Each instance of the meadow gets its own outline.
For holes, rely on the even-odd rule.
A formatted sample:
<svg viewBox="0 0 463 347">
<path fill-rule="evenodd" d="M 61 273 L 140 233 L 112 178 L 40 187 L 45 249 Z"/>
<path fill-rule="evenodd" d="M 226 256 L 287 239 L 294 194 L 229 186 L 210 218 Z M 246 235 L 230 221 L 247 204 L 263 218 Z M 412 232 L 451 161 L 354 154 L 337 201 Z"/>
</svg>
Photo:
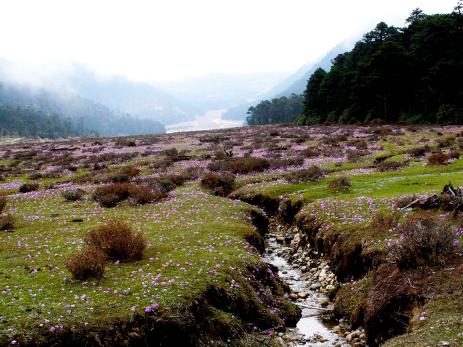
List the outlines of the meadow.
<svg viewBox="0 0 463 347">
<path fill-rule="evenodd" d="M 278 277 L 276 271 L 261 259 L 269 218 L 277 220 L 291 237 L 288 247 L 312 249 L 327 260 L 338 281 L 335 292 L 330 293 L 336 316 L 345 318 L 353 327 L 365 326 L 369 346 L 385 342 L 387 346 L 438 344 L 461 345 L 463 341 L 463 266 L 461 248 L 463 220 L 459 216 L 459 206 L 435 206 L 425 211 L 407 206 L 414 201 L 441 194 L 443 187 L 450 182 L 458 189 L 463 179 L 463 127 L 411 126 L 307 126 L 275 125 L 150 136 L 82 139 L 0 145 L 0 194 L 2 199 L 0 221 L 0 345 L 59 345 L 66 341 L 71 345 L 142 345 L 146 343 L 225 346 L 276 345 L 286 343 L 273 334 L 295 324 L 301 311 L 291 302 L 289 289 Z M 400 268 L 397 258 L 391 258 L 403 236 L 399 230 L 408 218 L 420 218 L 424 216 L 435 223 L 446 222 L 454 234 L 448 256 L 438 262 Z M 93 271 L 89 264 L 78 264 L 86 271 L 78 273 L 69 266 L 70 260 L 81 257 L 90 246 L 89 233 L 113 221 L 122 222 L 146 243 L 139 258 L 126 260 L 112 256 L 91 260 L 103 273 Z"/>
</svg>

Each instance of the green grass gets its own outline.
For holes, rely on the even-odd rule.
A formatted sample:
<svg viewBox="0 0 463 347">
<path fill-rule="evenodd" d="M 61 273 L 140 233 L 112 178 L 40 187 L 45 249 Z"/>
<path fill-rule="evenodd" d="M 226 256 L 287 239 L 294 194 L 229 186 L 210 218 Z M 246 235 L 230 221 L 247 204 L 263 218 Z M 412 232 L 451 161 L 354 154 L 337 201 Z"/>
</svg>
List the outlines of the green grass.
<svg viewBox="0 0 463 347">
<path fill-rule="evenodd" d="M 65 202 L 56 191 L 43 191 L 10 199 L 10 209 L 18 223 L 14 233 L 0 233 L 0 272 L 2 294 L 0 298 L 0 329 L 11 337 L 28 330 L 28 335 L 47 330 L 52 325 L 65 325 L 83 323 L 102 325 L 115 319 L 129 317 L 133 314 L 130 307 L 135 306 L 140 313 L 145 306 L 157 302 L 162 310 L 167 309 L 173 312 L 203 291 L 208 284 L 225 283 L 229 269 L 259 261 L 258 257 L 243 240 L 242 235 L 253 229 L 248 222 L 247 211 L 250 207 L 246 204 L 212 196 L 187 188 L 176 193 L 176 197 L 157 204 L 141 206 L 122 205 L 113 209 L 103 209 L 91 201 Z M 110 219 L 122 220 L 144 235 L 149 243 L 143 260 L 132 264 L 109 265 L 104 280 L 85 283 L 73 282 L 63 263 L 83 245 L 82 239 L 88 230 Z M 83 224 L 69 222 L 74 217 L 84 218 Z M 149 285 L 157 274 L 162 274 L 156 285 Z M 166 287 L 161 286 L 161 282 L 166 282 Z"/>
<path fill-rule="evenodd" d="M 463 160 L 458 160 L 448 166 L 431 167 L 425 166 L 421 163 L 415 163 L 408 167 L 397 171 L 385 172 L 376 172 L 372 173 L 347 176 L 352 184 L 351 190 L 334 194 L 328 189 L 328 182 L 332 175 L 314 182 L 294 184 L 285 184 L 265 183 L 243 188 L 248 193 L 260 192 L 273 197 L 297 195 L 303 197 L 307 202 L 330 197 L 337 199 L 349 199 L 361 196 L 366 196 L 376 198 L 382 198 L 408 194 L 420 194 L 440 191 L 444 185 L 450 181 L 458 185 L 463 181 Z"/>
</svg>

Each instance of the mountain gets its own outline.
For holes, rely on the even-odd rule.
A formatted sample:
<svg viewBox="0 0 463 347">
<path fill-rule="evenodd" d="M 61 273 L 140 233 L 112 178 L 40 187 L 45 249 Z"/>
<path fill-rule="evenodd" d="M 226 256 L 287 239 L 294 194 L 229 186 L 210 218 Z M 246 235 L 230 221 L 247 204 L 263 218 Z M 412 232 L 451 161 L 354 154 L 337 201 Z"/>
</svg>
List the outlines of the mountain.
<svg viewBox="0 0 463 347">
<path fill-rule="evenodd" d="M 38 114 L 52 115 L 56 115 L 70 119 L 77 133 L 82 134 L 96 133 L 102 136 L 111 136 L 160 133 L 165 132 L 165 128 L 161 123 L 151 120 L 143 120 L 135 118 L 127 114 L 111 110 L 105 106 L 71 93 L 67 92 L 60 93 L 30 86 L 8 82 L 0 82 L 0 106 L 8 108 L 16 108 L 21 109 L 23 113 L 29 110 Z"/>
<path fill-rule="evenodd" d="M 222 116 L 227 119 L 245 119 L 249 107 L 257 104 L 263 100 L 271 99 L 283 96 L 289 96 L 292 94 L 302 94 L 305 90 L 308 78 L 310 77 L 317 68 L 321 67 L 327 70 L 331 65 L 331 61 L 339 54 L 345 51 L 349 48 L 349 44 L 342 42 L 344 43 L 339 44 L 329 51 L 322 59 L 315 63 L 308 63 L 304 65 L 295 72 L 263 94 L 259 95 L 256 99 L 251 102 L 244 103 L 230 109 Z"/>
<path fill-rule="evenodd" d="M 123 113 L 129 113 L 136 117 L 158 121 L 164 124 L 170 124 L 185 121 L 193 118 L 201 112 L 193 103 L 185 102 L 173 97 L 168 93 L 151 84 L 132 81 L 120 76 L 113 76 L 105 78 L 97 76 L 94 72 L 80 66 L 75 66 L 67 79 L 66 84 L 77 94 L 87 99 L 89 99 Z"/>
</svg>

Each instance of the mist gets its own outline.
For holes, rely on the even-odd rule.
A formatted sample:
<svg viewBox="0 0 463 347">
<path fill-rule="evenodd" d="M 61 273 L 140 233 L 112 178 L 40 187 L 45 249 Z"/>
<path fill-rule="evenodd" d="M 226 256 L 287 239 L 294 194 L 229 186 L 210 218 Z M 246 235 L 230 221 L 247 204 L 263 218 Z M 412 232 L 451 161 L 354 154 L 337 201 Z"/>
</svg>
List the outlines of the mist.
<svg viewBox="0 0 463 347">
<path fill-rule="evenodd" d="M 360 0 L 352 1 L 254 1 L 250 3 L 240 0 L 232 3 L 220 1 L 205 0 L 194 2 L 177 0 L 168 2 L 154 1 L 115 2 L 111 1 L 63 1 L 47 0 L 41 2 L 21 0 L 0 5 L 0 82 L 26 87 L 30 91 L 50 91 L 61 97 L 77 97 L 87 99 L 118 113 L 129 114 L 136 118 L 157 121 L 175 129 L 187 124 L 200 124 L 204 127 L 222 127 L 213 122 L 208 126 L 204 125 L 207 115 L 232 114 L 226 110 L 240 110 L 231 117 L 243 123 L 248 106 L 264 98 L 281 94 L 287 83 L 303 76 L 340 43 L 347 50 L 367 31 L 372 29 L 381 20 L 391 25 L 402 26 L 413 8 L 420 7 L 425 13 L 448 12 L 454 7 L 455 1 L 414 0 L 385 2 Z"/>
</svg>

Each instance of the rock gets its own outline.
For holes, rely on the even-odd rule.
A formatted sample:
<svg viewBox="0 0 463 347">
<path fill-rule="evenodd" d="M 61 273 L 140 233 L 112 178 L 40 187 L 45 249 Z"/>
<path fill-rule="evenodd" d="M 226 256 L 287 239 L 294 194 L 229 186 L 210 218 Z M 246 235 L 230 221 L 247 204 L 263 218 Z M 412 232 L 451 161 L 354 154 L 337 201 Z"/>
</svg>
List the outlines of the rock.
<svg viewBox="0 0 463 347">
<path fill-rule="evenodd" d="M 314 336 L 317 340 L 318 341 L 322 343 L 328 341 L 325 337 L 319 334 L 315 333 Z"/>
<path fill-rule="evenodd" d="M 310 289 L 315 290 L 315 289 L 319 289 L 321 286 L 322 285 L 318 282 L 314 283 L 310 286 Z"/>
<path fill-rule="evenodd" d="M 286 239 L 282 236 L 278 236 L 276 239 L 278 243 L 283 243 L 285 240 Z"/>
<path fill-rule="evenodd" d="M 320 300 L 320 304 L 323 308 L 324 307 L 328 306 L 329 302 L 329 299 L 327 298 L 323 298 Z"/>
<path fill-rule="evenodd" d="M 298 295 L 298 297 L 302 299 L 306 299 L 309 295 L 309 293 L 305 292 L 300 292 L 296 295 Z"/>
<path fill-rule="evenodd" d="M 298 294 L 294 293 L 292 293 L 291 292 L 290 297 L 292 300 L 297 300 L 298 298 Z"/>
<path fill-rule="evenodd" d="M 440 341 L 439 344 L 439 346 L 450 346 L 450 342 L 446 341 Z"/>
<path fill-rule="evenodd" d="M 355 339 L 353 338 L 357 338 L 359 335 L 358 331 L 354 331 L 350 332 L 346 337 L 346 340 L 349 342 L 351 342 Z"/>
<path fill-rule="evenodd" d="M 326 290 L 329 291 L 333 291 L 337 288 L 333 285 L 331 284 L 327 284 L 329 285 L 326 285 Z"/>
</svg>

